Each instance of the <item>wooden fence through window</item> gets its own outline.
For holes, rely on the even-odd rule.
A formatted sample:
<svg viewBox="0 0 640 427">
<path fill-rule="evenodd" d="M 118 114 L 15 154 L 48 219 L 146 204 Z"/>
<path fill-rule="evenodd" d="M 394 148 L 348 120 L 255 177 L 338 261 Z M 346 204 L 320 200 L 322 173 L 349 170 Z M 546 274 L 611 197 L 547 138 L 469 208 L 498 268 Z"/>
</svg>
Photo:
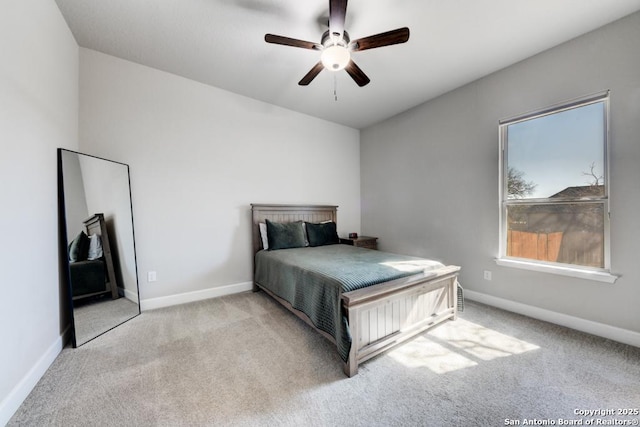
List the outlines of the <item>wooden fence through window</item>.
<svg viewBox="0 0 640 427">
<path fill-rule="evenodd" d="M 541 233 L 509 230 L 507 238 L 507 256 L 553 262 L 557 262 L 577 265 L 597 267 L 604 267 L 604 237 L 601 233 L 587 232 L 564 232 Z"/>
</svg>

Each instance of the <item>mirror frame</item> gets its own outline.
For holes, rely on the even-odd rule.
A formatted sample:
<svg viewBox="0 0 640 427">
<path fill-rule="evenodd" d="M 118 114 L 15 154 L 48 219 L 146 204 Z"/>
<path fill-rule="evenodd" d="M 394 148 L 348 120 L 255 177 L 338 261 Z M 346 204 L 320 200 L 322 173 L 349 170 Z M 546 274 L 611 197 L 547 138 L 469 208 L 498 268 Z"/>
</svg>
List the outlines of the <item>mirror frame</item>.
<svg viewBox="0 0 640 427">
<path fill-rule="evenodd" d="M 61 268 L 63 272 L 62 276 L 66 284 L 67 298 L 71 332 L 71 341 L 73 348 L 83 345 L 119 326 L 136 317 L 141 314 L 139 278 L 135 237 L 135 229 L 133 217 L 133 206 L 131 190 L 131 182 L 129 165 L 119 162 L 84 153 L 58 147 L 57 152 L 58 194 L 59 233 L 60 241 L 60 253 Z M 65 201 L 63 159 L 63 152 L 71 153 L 124 166 L 126 168 L 128 188 L 129 204 L 131 215 L 131 219 L 134 266 L 135 272 L 135 285 L 137 296 L 137 312 L 127 319 L 122 321 L 95 335 L 78 345 L 76 333 L 76 321 L 74 313 L 74 309 L 73 290 L 71 281 L 70 264 L 68 250 L 70 244 L 67 234 L 67 212 Z M 118 263 L 122 266 L 122 261 Z"/>
</svg>

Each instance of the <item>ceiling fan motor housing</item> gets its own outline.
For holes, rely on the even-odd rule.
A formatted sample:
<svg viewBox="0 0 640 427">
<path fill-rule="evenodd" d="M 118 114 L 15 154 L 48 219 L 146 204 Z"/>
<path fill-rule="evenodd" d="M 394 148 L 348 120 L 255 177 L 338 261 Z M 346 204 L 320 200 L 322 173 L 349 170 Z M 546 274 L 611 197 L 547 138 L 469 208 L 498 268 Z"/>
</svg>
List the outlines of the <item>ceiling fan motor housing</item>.
<svg viewBox="0 0 640 427">
<path fill-rule="evenodd" d="M 335 33 L 332 35 L 329 29 L 323 33 L 321 40 L 321 44 L 326 48 L 330 45 L 338 45 L 347 48 L 350 41 L 349 35 L 347 31 L 343 31 L 341 39 L 339 33 Z"/>
</svg>

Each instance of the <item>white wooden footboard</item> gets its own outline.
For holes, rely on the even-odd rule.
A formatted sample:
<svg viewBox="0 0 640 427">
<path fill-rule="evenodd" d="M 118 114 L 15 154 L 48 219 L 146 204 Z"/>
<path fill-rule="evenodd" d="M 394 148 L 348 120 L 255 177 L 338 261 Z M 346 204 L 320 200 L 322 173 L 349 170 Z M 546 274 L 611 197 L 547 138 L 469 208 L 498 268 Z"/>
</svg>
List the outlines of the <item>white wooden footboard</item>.
<svg viewBox="0 0 640 427">
<path fill-rule="evenodd" d="M 457 277 L 460 267 L 453 266 L 446 267 L 416 276 L 412 276 L 343 294 L 343 306 L 347 315 L 352 339 L 352 344 L 349 358 L 344 367 L 345 373 L 350 377 L 356 374 L 360 363 L 448 319 L 455 319 L 457 314 Z"/>
</svg>

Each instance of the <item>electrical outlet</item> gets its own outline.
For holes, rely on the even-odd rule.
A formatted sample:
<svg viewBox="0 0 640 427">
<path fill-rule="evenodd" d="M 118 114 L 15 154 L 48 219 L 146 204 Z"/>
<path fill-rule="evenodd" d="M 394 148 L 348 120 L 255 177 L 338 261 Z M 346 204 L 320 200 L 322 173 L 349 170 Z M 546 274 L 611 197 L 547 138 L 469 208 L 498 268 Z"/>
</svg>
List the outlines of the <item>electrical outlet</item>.
<svg viewBox="0 0 640 427">
<path fill-rule="evenodd" d="M 492 279 L 492 272 L 488 270 L 485 270 L 484 273 L 484 279 L 488 281 L 491 281 Z"/>
<path fill-rule="evenodd" d="M 148 282 L 155 282 L 157 279 L 157 275 L 156 271 L 149 271 L 148 274 Z"/>
</svg>

